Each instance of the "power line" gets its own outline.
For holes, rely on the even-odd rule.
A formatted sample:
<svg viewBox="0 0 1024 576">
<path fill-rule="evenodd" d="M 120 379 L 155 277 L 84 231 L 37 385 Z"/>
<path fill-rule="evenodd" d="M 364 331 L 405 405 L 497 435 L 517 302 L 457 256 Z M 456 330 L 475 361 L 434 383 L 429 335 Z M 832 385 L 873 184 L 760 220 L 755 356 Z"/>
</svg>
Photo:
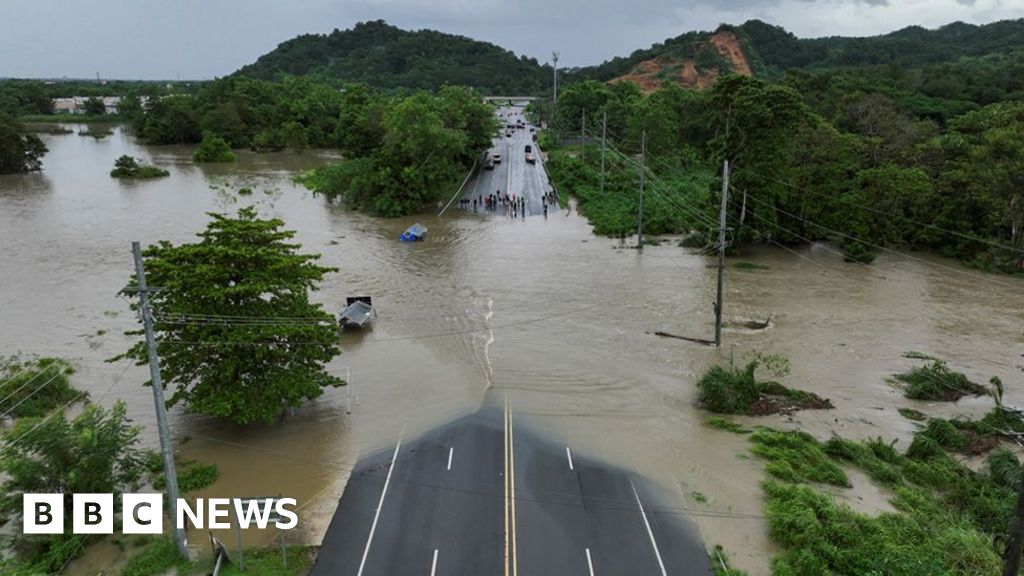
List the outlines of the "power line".
<svg viewBox="0 0 1024 576">
<path fill-rule="evenodd" d="M 911 223 L 929 228 L 966 239 L 1013 252 L 1024 254 L 1024 249 L 1019 249 L 976 236 L 959 232 L 890 212 L 881 210 L 844 199 L 839 196 L 828 196 L 821 192 L 798 187 L 785 181 L 758 173 L 745 168 L 744 171 L 759 177 L 788 187 L 801 192 L 809 192 L 820 197 L 827 197 L 847 205 L 857 207 L 886 217 L 895 218 Z"/>
<path fill-rule="evenodd" d="M 59 372 L 52 376 L 52 377 L 23 398 L 2 414 L 0 414 L 0 419 L 2 419 L 13 413 L 16 408 L 27 401 L 61 375 L 61 373 Z"/>
<path fill-rule="evenodd" d="M 56 362 L 45 367 L 41 370 L 37 372 L 30 378 L 15 390 L 2 399 L 0 399 L 0 405 L 10 399 L 27 386 L 47 372 L 50 368 L 59 367 Z M 0 388 L 2 388 L 19 377 L 20 375 L 13 376 L 0 383 Z"/>
<path fill-rule="evenodd" d="M 913 260 L 925 264 L 937 267 L 960 274 L 1009 288 L 1017 288 L 1017 286 L 988 277 L 935 262 L 933 262 L 858 238 L 816 223 L 773 205 L 769 205 L 764 201 L 758 199 L 752 195 L 747 195 L 750 200 L 786 215 L 804 222 L 808 224 L 850 240 L 858 242 L 874 248 Z"/>
</svg>

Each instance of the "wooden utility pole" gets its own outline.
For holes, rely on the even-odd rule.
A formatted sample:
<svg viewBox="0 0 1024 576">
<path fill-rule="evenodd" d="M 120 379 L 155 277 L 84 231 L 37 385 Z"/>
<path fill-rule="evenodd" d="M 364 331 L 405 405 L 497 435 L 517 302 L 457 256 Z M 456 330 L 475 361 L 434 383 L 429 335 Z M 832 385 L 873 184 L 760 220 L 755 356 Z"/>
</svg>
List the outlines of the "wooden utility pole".
<svg viewBox="0 0 1024 576">
<path fill-rule="evenodd" d="M 600 187 L 600 192 L 603 197 L 605 188 L 605 154 L 607 130 L 607 113 L 603 111 L 602 122 L 601 158 Z"/>
<path fill-rule="evenodd" d="M 145 338 L 148 351 L 148 357 L 160 444 L 163 458 L 168 500 L 168 513 L 175 541 L 179 554 L 187 557 L 187 547 L 183 529 L 177 525 L 177 503 L 179 496 L 178 482 L 173 455 L 173 448 L 168 427 L 165 401 L 154 332 L 152 315 L 149 304 L 148 293 L 154 289 L 147 286 L 139 241 L 132 241 L 132 249 L 136 273 L 136 280 L 140 303 L 140 312 L 144 327 Z"/>
<path fill-rule="evenodd" d="M 729 181 L 729 165 L 728 160 L 725 160 L 723 166 L 723 182 L 721 204 L 719 222 L 719 236 L 718 243 L 719 252 L 717 280 L 717 297 L 715 305 L 715 346 L 720 348 L 721 342 L 721 330 L 724 292 L 723 288 L 726 241 L 726 211 Z"/>
<path fill-rule="evenodd" d="M 643 220 L 644 198 L 645 179 L 646 139 L 646 131 L 643 131 L 642 135 L 641 150 L 640 183 L 638 229 L 638 239 L 637 250 L 643 250 Z"/>
</svg>

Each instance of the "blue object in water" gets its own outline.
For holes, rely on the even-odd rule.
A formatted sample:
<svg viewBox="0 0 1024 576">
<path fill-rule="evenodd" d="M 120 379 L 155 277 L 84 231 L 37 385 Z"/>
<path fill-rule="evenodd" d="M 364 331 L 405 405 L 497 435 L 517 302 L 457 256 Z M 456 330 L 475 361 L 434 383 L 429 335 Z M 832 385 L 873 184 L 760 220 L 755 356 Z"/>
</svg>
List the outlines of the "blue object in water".
<svg viewBox="0 0 1024 576">
<path fill-rule="evenodd" d="M 399 236 L 399 240 L 403 242 L 412 242 L 422 240 L 425 236 L 427 231 L 426 227 L 419 223 L 415 223 Z"/>
</svg>

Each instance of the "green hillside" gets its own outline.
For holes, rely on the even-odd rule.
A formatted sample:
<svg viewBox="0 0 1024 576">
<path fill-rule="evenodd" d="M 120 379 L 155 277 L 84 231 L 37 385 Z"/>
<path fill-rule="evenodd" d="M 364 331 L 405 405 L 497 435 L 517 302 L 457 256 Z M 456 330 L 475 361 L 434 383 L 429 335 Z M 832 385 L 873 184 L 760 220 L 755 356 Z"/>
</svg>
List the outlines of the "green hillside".
<svg viewBox="0 0 1024 576">
<path fill-rule="evenodd" d="M 517 56 L 512 52 L 492 44 L 430 30 L 405 31 L 380 20 L 360 23 L 348 30 L 337 30 L 325 35 L 303 35 L 287 41 L 236 73 L 270 81 L 286 75 L 308 75 L 335 85 L 352 82 L 363 82 L 380 89 L 434 89 L 444 84 L 469 86 L 487 94 L 504 94 L 527 95 L 539 93 L 550 87 L 550 68 L 542 67 L 535 59 Z"/>
</svg>

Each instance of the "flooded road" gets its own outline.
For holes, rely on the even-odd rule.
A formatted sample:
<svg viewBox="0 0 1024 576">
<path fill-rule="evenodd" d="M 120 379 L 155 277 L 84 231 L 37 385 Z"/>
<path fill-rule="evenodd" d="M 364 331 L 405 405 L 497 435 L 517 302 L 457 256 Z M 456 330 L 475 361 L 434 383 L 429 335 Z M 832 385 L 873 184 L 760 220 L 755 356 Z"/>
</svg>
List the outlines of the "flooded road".
<svg viewBox="0 0 1024 576">
<path fill-rule="evenodd" d="M 150 446 L 157 443 L 146 368 L 103 362 L 129 346 L 123 332 L 136 326 L 125 302 L 115 295 L 132 273 L 130 240 L 188 242 L 207 224 L 206 212 L 223 212 L 254 203 L 263 215 L 282 218 L 307 251 L 322 253 L 324 265 L 340 268 L 314 297 L 336 313 L 349 295 L 371 294 L 379 315 L 371 331 L 342 338 L 343 354 L 328 367 L 335 375 L 351 375 L 353 387 L 333 390 L 272 426 L 238 427 L 173 409 L 171 423 L 183 457 L 218 463 L 221 479 L 203 495 L 244 496 L 286 494 L 300 500 L 300 528 L 290 539 L 319 543 L 350 470 L 361 455 L 392 445 L 399 434 L 413 435 L 477 410 L 500 390 L 523 420 L 593 457 L 635 469 L 679 494 L 672 507 L 694 519 L 708 545 L 722 544 L 742 569 L 767 574 L 770 546 L 761 514 L 761 462 L 745 457 L 747 440 L 703 425 L 706 414 L 695 407 L 695 381 L 707 366 L 759 350 L 789 356 L 793 369 L 785 383 L 831 398 L 837 410 L 758 419 L 773 426 L 799 426 L 817 435 L 909 437 L 914 427 L 895 410 L 909 405 L 931 414 L 981 413 L 991 406 L 985 397 L 944 406 L 908 401 L 883 379 L 916 363 L 901 356 L 910 349 L 936 355 L 981 383 L 998 374 L 1006 384 L 1006 402 L 1024 406 L 1024 376 L 1014 365 L 1024 363 L 1024 280 L 971 272 L 950 261 L 915 253 L 920 261 L 884 254 L 870 267 L 847 264 L 821 245 L 789 252 L 764 248 L 745 249 L 741 259 L 769 267 L 763 270 L 728 269 L 725 317 L 735 320 L 772 318 L 773 327 L 758 334 L 726 331 L 721 351 L 652 335 L 657 330 L 707 339 L 712 333 L 714 280 L 711 258 L 689 254 L 669 242 L 637 252 L 595 236 L 575 212 L 512 220 L 453 210 L 446 215 L 384 220 L 344 210 L 290 182 L 294 173 L 331 161 L 327 153 L 241 154 L 236 166 L 196 166 L 186 148 L 140 146 L 120 129 L 103 141 L 71 135 L 43 136 L 49 148 L 42 173 L 0 177 L 0 351 L 65 356 L 80 369 L 72 382 L 104 405 L 123 398 Z M 122 183 L 107 174 L 121 154 L 137 155 L 171 171 L 170 178 Z M 72 567 L 73 574 L 95 573 L 111 563 L 114 553 L 89 555 Z M 431 229 L 427 242 L 402 245 L 396 237 L 417 219 Z M 248 533 L 252 545 L 277 535 Z M 192 546 L 205 547 L 204 535 L 194 534 Z M 868 489 L 850 499 L 873 498 Z M 250 186 L 249 197 L 231 191 Z"/>
</svg>

